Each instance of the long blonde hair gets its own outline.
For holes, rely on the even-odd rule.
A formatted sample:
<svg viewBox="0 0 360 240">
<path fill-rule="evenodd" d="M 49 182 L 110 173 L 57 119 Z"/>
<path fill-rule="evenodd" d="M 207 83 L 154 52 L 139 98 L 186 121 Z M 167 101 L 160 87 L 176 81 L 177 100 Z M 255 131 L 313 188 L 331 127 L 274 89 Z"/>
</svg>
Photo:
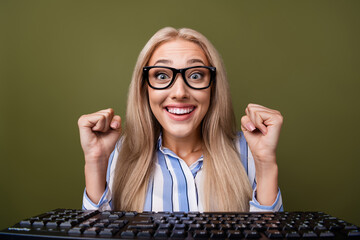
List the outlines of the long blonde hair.
<svg viewBox="0 0 360 240">
<path fill-rule="evenodd" d="M 162 43 L 178 38 L 184 39 L 197 43 L 203 50 L 211 66 L 216 67 L 216 80 L 212 87 L 210 107 L 202 122 L 203 152 L 204 159 L 203 170 L 205 175 L 203 192 L 204 200 L 203 206 L 205 211 L 248 211 L 252 192 L 250 184 L 235 145 L 236 133 L 236 124 L 226 74 L 221 57 L 211 43 L 201 34 L 189 28 L 176 29 L 167 27 L 158 31 L 147 43 L 139 55 L 133 74 L 129 90 L 126 119 L 126 125 L 123 130 L 122 141 L 117 162 L 113 186 L 113 207 L 118 210 L 128 210 L 142 211 L 144 206 L 148 183 L 152 174 L 156 155 L 156 143 L 160 134 L 161 126 L 152 113 L 148 100 L 147 86 L 142 77 L 142 69 L 148 62 L 155 49 Z"/>
</svg>

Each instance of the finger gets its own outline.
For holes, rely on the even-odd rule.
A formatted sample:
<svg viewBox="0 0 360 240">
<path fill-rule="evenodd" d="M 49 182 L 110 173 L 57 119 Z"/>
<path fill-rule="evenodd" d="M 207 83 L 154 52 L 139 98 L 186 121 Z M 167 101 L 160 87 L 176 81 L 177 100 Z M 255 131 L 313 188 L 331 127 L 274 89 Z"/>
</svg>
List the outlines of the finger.
<svg viewBox="0 0 360 240">
<path fill-rule="evenodd" d="M 247 114 L 252 114 L 256 112 L 266 112 L 270 114 L 280 114 L 280 112 L 276 110 L 264 107 L 265 106 L 250 104 L 246 107 L 245 112 Z"/>
<path fill-rule="evenodd" d="M 262 117 L 261 113 L 264 114 L 268 113 L 265 111 L 257 111 L 253 108 L 247 107 L 245 111 L 250 120 L 254 125 L 255 127 L 261 131 L 263 135 L 266 135 L 267 133 L 267 127 L 263 124 L 264 120 Z"/>
<path fill-rule="evenodd" d="M 267 134 L 268 130 L 269 123 L 272 122 L 276 115 L 281 117 L 281 116 L 280 112 L 276 110 L 270 109 L 260 105 L 253 104 L 249 104 L 245 110 L 246 114 L 249 116 L 251 120 L 260 131 L 265 135 Z"/>
<path fill-rule="evenodd" d="M 253 132 L 256 128 L 254 124 L 252 123 L 250 118 L 248 118 L 250 117 L 246 115 L 241 118 L 241 127 L 242 131 L 248 131 Z"/>
<path fill-rule="evenodd" d="M 96 116 L 96 120 L 95 125 L 91 128 L 93 131 L 100 132 L 107 132 L 107 131 L 109 128 L 108 121 L 106 116 L 102 114 L 93 114 Z"/>
<path fill-rule="evenodd" d="M 109 108 L 109 109 L 99 111 L 96 113 L 94 114 L 99 116 L 99 120 L 96 125 L 92 128 L 93 131 L 106 132 L 110 129 L 110 124 L 113 118 L 114 114 L 114 113 L 113 109 Z"/>
<path fill-rule="evenodd" d="M 103 132 L 108 130 L 109 128 L 107 122 L 110 122 L 107 120 L 107 116 L 103 114 L 94 113 L 94 114 L 85 115 L 81 116 L 78 122 L 79 127 L 82 128 L 88 128 L 92 130 L 93 131 L 99 131 Z"/>
<path fill-rule="evenodd" d="M 120 132 L 121 128 L 121 117 L 117 115 L 115 115 L 112 120 L 110 126 L 111 128 L 115 130 L 119 130 Z"/>
<path fill-rule="evenodd" d="M 255 115 L 260 114 L 262 119 L 264 120 L 263 122 L 265 126 L 274 125 L 282 125 L 283 119 L 283 117 L 281 113 L 277 110 L 267 108 L 259 105 L 249 104 L 245 111 L 247 114 L 247 115 L 251 116 L 252 120 L 256 119 L 258 117 Z"/>
<path fill-rule="evenodd" d="M 255 121 L 255 127 L 259 129 L 263 134 L 264 135 L 268 134 L 267 133 L 267 127 L 264 123 L 265 120 L 263 118 L 265 114 L 268 114 L 265 112 L 256 112 L 254 113 Z"/>
</svg>

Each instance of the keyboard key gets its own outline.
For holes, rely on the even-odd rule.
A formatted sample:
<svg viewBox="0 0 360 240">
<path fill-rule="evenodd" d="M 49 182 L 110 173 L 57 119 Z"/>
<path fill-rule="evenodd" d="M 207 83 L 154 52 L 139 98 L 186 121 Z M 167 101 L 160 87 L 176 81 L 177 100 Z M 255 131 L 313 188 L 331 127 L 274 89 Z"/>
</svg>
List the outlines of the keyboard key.
<svg viewBox="0 0 360 240">
<path fill-rule="evenodd" d="M 211 230 L 210 233 L 210 238 L 226 238 L 226 235 L 224 231 L 220 230 Z"/>
<path fill-rule="evenodd" d="M 245 238 L 259 238 L 260 236 L 260 234 L 255 230 L 244 230 L 244 231 L 243 233 Z"/>
<path fill-rule="evenodd" d="M 323 225 L 317 225 L 313 227 L 313 230 L 316 231 L 327 231 L 328 229 Z"/>
<path fill-rule="evenodd" d="M 193 234 L 193 237 L 196 238 L 209 238 L 209 236 L 208 231 L 204 230 L 195 230 Z"/>
<path fill-rule="evenodd" d="M 316 238 L 319 236 L 313 231 L 301 231 L 301 234 L 303 238 Z"/>
<path fill-rule="evenodd" d="M 101 215 L 107 217 L 111 215 L 110 211 L 105 211 L 101 212 Z"/>
<path fill-rule="evenodd" d="M 64 228 L 67 229 L 72 227 L 72 226 L 71 222 L 67 221 L 66 222 L 62 222 L 60 225 L 60 228 Z"/>
<path fill-rule="evenodd" d="M 54 221 L 50 221 L 46 223 L 46 228 L 57 228 L 58 226 L 58 222 Z"/>
<path fill-rule="evenodd" d="M 227 233 L 227 237 L 230 239 L 238 239 L 242 238 L 243 235 L 242 234 L 240 230 L 228 230 Z"/>
<path fill-rule="evenodd" d="M 159 229 L 155 232 L 154 237 L 157 238 L 165 238 L 169 237 L 170 233 L 170 231 L 166 229 Z"/>
<path fill-rule="evenodd" d="M 32 225 L 30 224 L 32 224 L 30 220 L 24 220 L 20 222 L 20 225 L 23 227 L 28 227 Z"/>
<path fill-rule="evenodd" d="M 113 223 L 118 224 L 121 226 L 122 224 L 122 226 L 126 225 L 129 221 L 125 219 L 126 220 L 117 220 L 113 221 Z"/>
<path fill-rule="evenodd" d="M 323 238 L 327 237 L 325 238 L 329 237 L 330 238 L 335 237 L 335 234 L 333 232 L 329 231 L 322 231 L 324 232 L 320 232 L 318 233 L 319 237 Z"/>
<path fill-rule="evenodd" d="M 126 211 L 125 216 L 130 217 L 135 217 L 137 214 L 137 212 L 133 212 L 135 211 L 131 212 L 127 212 Z"/>
<path fill-rule="evenodd" d="M 106 228 L 102 229 L 99 233 L 99 235 L 105 237 L 109 237 L 113 236 L 118 232 L 120 231 L 117 229 L 109 228 Z"/>
<path fill-rule="evenodd" d="M 114 220 L 119 219 L 119 216 L 116 214 L 112 214 L 108 216 L 108 218 Z"/>
<path fill-rule="evenodd" d="M 265 232 L 265 233 L 267 237 L 272 239 L 273 238 L 281 238 L 283 237 L 282 233 L 278 230 L 269 230 Z"/>
<path fill-rule="evenodd" d="M 208 231 L 218 228 L 217 227 L 215 224 L 205 224 L 204 226 L 205 230 L 209 230 Z"/>
<path fill-rule="evenodd" d="M 198 230 L 202 228 L 201 224 L 190 224 L 189 227 L 189 231 L 191 231 Z"/>
<path fill-rule="evenodd" d="M 39 220 L 38 221 L 34 221 L 32 225 L 34 227 L 43 227 L 45 225 L 43 221 Z"/>
<path fill-rule="evenodd" d="M 270 230 L 280 230 L 280 228 L 277 224 L 271 223 L 267 224 L 265 224 L 265 229 Z"/>
<path fill-rule="evenodd" d="M 153 230 L 142 230 L 137 233 L 137 238 L 151 238 L 153 236 L 154 232 Z"/>
<path fill-rule="evenodd" d="M 73 227 L 75 228 L 71 228 L 68 232 L 69 235 L 81 235 L 84 229 L 80 227 Z"/>
<path fill-rule="evenodd" d="M 147 224 L 133 224 L 128 226 L 128 229 L 154 229 L 156 228 L 156 224 L 149 223 Z"/>
<path fill-rule="evenodd" d="M 118 223 L 120 224 L 114 223 L 110 223 L 112 224 L 107 225 L 107 228 L 110 228 L 119 229 L 123 227 L 124 227 L 124 223 Z"/>
<path fill-rule="evenodd" d="M 353 225 L 347 225 L 343 228 L 346 230 L 359 230 L 359 228 L 357 226 Z"/>
<path fill-rule="evenodd" d="M 228 229 L 233 229 L 234 231 L 234 229 L 231 224 L 222 224 L 218 225 L 219 229 L 225 231 L 230 230 Z"/>
<path fill-rule="evenodd" d="M 182 238 L 186 237 L 186 231 L 182 229 L 177 229 L 173 230 L 170 237 L 173 238 Z"/>
<path fill-rule="evenodd" d="M 86 236 L 96 236 L 100 230 L 101 229 L 94 227 L 90 227 L 92 228 L 84 229 L 86 230 L 82 233 Z"/>
<path fill-rule="evenodd" d="M 249 226 L 250 230 L 254 230 L 261 231 L 266 229 L 263 225 L 259 224 L 250 224 Z"/>
<path fill-rule="evenodd" d="M 360 230 L 351 230 L 347 232 L 347 236 L 350 237 L 360 237 Z"/>
<path fill-rule="evenodd" d="M 174 225 L 174 229 L 185 229 L 186 225 L 185 227 L 185 224 L 182 223 L 182 224 L 179 223 Z"/>
<path fill-rule="evenodd" d="M 300 238 L 301 236 L 299 233 L 299 232 L 292 230 L 286 230 L 284 231 L 283 232 L 283 236 L 286 238 Z"/>
<path fill-rule="evenodd" d="M 135 237 L 137 232 L 133 230 L 125 230 L 127 231 L 123 231 L 121 234 L 121 237 L 124 238 L 133 238 Z"/>
<path fill-rule="evenodd" d="M 168 229 L 172 228 L 172 225 L 169 223 L 163 223 L 159 224 L 159 227 L 157 228 L 162 229 Z"/>
<path fill-rule="evenodd" d="M 244 230 L 248 229 L 248 226 L 244 224 L 236 224 L 234 226 L 236 231 L 237 230 Z"/>
<path fill-rule="evenodd" d="M 108 226 L 108 223 L 104 223 L 98 222 L 100 223 L 96 223 L 95 222 L 94 227 L 104 228 Z"/>
</svg>

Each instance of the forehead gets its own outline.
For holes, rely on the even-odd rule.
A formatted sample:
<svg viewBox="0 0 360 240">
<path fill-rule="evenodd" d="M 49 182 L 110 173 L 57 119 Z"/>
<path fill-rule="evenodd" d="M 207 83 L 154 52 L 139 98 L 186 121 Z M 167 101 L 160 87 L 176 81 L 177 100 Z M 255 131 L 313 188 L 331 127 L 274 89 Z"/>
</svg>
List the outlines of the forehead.
<svg viewBox="0 0 360 240">
<path fill-rule="evenodd" d="M 161 44 L 156 48 L 151 57 L 149 61 L 149 65 L 153 65 L 155 63 L 159 60 L 168 60 L 175 65 L 178 64 L 182 64 L 190 60 L 199 59 L 207 65 L 209 64 L 206 56 L 202 48 L 197 44 L 191 41 L 186 40 L 182 39 L 174 39 Z"/>
</svg>

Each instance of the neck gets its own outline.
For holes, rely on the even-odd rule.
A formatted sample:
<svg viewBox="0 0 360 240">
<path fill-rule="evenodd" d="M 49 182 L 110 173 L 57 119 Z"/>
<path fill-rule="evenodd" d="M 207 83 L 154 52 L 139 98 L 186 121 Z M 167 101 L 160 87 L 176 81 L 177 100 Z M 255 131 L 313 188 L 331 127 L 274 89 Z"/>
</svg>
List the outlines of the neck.
<svg viewBox="0 0 360 240">
<path fill-rule="evenodd" d="M 197 160 L 202 154 L 202 143 L 203 143 L 200 131 L 197 131 L 190 135 L 185 137 L 181 137 L 181 138 L 171 135 L 164 131 L 163 134 L 163 146 L 169 149 L 186 162 L 188 166 L 189 166 Z"/>
</svg>

